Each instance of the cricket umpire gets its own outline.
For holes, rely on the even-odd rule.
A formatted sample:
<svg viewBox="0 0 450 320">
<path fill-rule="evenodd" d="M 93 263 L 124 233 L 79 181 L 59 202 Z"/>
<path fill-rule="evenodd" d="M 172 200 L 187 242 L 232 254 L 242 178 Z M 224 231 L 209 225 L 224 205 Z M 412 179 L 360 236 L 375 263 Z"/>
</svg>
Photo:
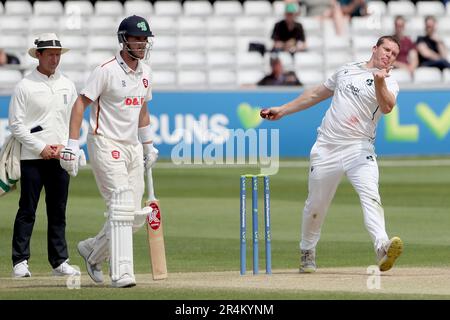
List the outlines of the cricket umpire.
<svg viewBox="0 0 450 320">
<path fill-rule="evenodd" d="M 77 95 L 75 84 L 56 70 L 60 61 L 61 55 L 69 50 L 61 45 L 55 33 L 43 33 L 35 41 L 35 46 L 27 50 L 30 56 L 39 60 L 38 66 L 27 75 L 17 84 L 9 106 L 9 126 L 12 134 L 21 144 L 21 154 L 20 161 L 21 177 L 20 181 L 21 189 L 18 212 L 15 219 L 12 244 L 13 277 L 19 278 L 32 276 L 27 263 L 30 258 L 30 241 L 41 191 L 44 187 L 48 224 L 47 234 L 48 254 L 48 260 L 53 270 L 53 274 L 59 276 L 79 274 L 77 270 L 68 264 L 68 251 L 65 237 L 66 219 L 66 207 L 68 195 L 69 179 L 68 173 L 61 167 L 59 162 L 60 152 L 68 138 L 70 112 Z"/>
</svg>

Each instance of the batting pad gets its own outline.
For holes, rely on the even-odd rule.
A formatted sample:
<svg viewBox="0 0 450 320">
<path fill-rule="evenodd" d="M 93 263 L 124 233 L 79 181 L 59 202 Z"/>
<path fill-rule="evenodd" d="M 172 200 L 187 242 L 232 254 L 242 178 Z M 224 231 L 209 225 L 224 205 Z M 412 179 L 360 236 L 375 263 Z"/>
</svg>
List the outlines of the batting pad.
<svg viewBox="0 0 450 320">
<path fill-rule="evenodd" d="M 135 211 L 134 198 L 132 188 L 128 186 L 124 186 L 113 191 L 111 199 L 111 204 L 109 209 L 110 239 L 110 251 L 111 255 L 110 262 L 111 281 L 118 281 L 125 273 L 133 277 L 133 254 L 132 229 Z"/>
</svg>

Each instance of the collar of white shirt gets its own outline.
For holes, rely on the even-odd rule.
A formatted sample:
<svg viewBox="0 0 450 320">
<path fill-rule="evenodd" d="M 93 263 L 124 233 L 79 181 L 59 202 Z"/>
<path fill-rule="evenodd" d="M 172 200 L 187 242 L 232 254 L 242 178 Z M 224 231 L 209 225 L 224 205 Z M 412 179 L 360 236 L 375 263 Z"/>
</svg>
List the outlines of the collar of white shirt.
<svg viewBox="0 0 450 320">
<path fill-rule="evenodd" d="M 33 75 L 39 79 L 45 82 L 54 81 L 58 79 L 59 79 L 60 75 L 59 71 L 57 71 L 49 76 L 45 75 L 38 71 L 37 66 L 34 70 L 33 68 Z"/>
<path fill-rule="evenodd" d="M 132 72 L 137 74 L 142 73 L 142 67 L 141 62 L 142 61 L 138 60 L 138 64 L 136 70 L 131 69 L 123 59 L 120 53 L 120 51 L 119 50 L 116 54 L 116 60 L 117 60 L 119 64 L 126 73 L 128 73 Z"/>
</svg>

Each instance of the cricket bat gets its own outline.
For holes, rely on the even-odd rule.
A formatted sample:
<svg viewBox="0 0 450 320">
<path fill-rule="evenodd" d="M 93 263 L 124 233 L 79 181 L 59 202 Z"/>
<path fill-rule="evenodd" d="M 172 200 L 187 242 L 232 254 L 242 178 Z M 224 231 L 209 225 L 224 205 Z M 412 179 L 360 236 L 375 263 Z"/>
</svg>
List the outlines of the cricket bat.
<svg viewBox="0 0 450 320">
<path fill-rule="evenodd" d="M 152 209 L 151 213 L 147 216 L 147 222 L 146 220 L 148 238 L 149 250 L 151 261 L 153 277 L 154 280 L 159 280 L 166 279 L 168 276 L 166 262 L 165 250 L 163 232 L 163 228 L 160 208 L 159 207 L 159 201 L 155 198 L 152 174 L 152 170 L 150 167 L 147 171 L 147 184 L 148 198 L 145 205 L 151 207 Z"/>
</svg>

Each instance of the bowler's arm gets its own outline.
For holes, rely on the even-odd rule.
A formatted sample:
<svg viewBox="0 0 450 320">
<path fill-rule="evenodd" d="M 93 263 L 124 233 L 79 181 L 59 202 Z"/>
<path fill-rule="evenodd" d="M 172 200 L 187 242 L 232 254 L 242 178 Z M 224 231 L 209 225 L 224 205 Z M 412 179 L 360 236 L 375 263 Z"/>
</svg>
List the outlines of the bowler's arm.
<svg viewBox="0 0 450 320">
<path fill-rule="evenodd" d="M 385 78 L 389 76 L 388 72 L 385 70 L 381 71 L 381 72 L 374 74 L 375 89 L 376 97 L 378 104 L 382 113 L 386 114 L 391 112 L 394 107 L 396 103 L 396 98 L 393 93 L 388 90 L 386 83 Z"/>
</svg>

